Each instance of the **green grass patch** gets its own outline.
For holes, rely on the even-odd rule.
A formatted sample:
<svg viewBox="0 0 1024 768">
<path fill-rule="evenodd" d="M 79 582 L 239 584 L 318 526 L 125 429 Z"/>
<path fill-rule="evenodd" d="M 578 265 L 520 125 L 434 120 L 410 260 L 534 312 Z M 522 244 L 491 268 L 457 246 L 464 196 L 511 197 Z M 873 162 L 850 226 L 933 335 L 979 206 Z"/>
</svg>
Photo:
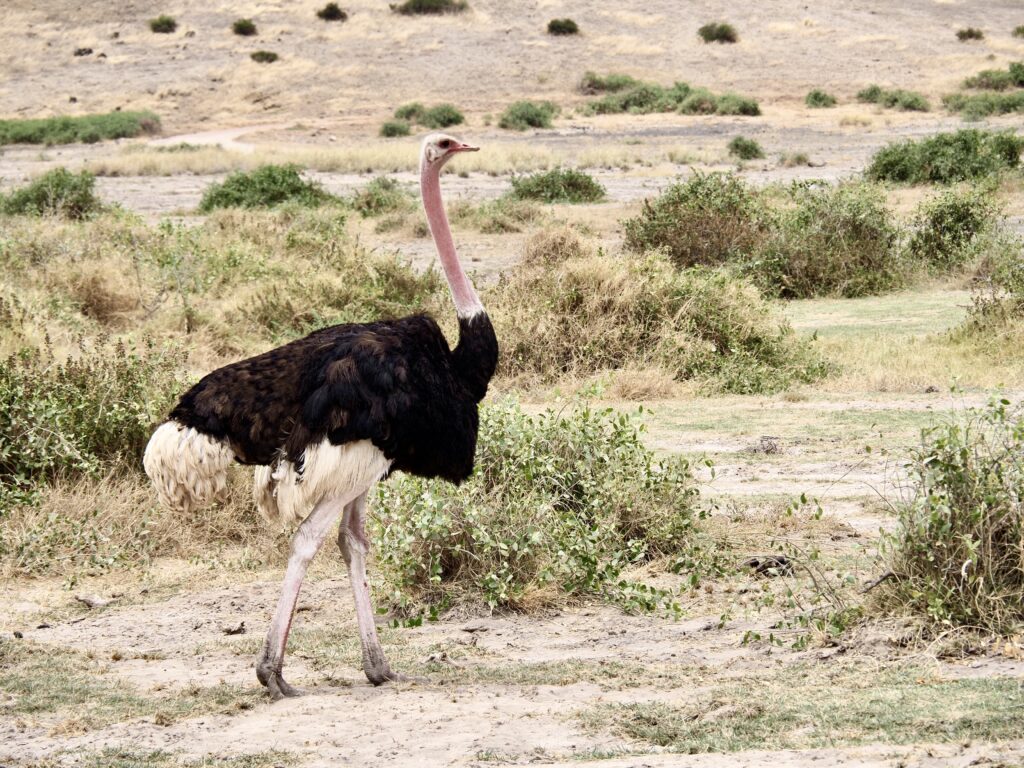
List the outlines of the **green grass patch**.
<svg viewBox="0 0 1024 768">
<path fill-rule="evenodd" d="M 524 176 L 513 177 L 511 181 L 512 186 L 511 197 L 522 200 L 532 200 L 549 203 L 563 202 L 574 203 L 589 203 L 601 201 L 606 195 L 604 188 L 588 174 L 574 169 L 557 168 L 550 171 Z"/>
<path fill-rule="evenodd" d="M 1010 132 L 992 132 L 965 129 L 952 133 L 940 133 L 922 140 L 910 140 L 889 145 L 875 154 L 865 173 L 869 179 L 909 184 L 946 183 L 983 178 L 1004 170 L 1019 167 L 1020 154 L 1024 147 L 1024 140 Z"/>
<path fill-rule="evenodd" d="M 386 138 L 402 137 L 410 135 L 411 127 L 409 123 L 403 120 L 393 120 L 384 122 L 379 130 L 379 135 Z"/>
<path fill-rule="evenodd" d="M 125 111 L 75 117 L 65 116 L 35 119 L 16 119 L 0 120 L 0 144 L 40 144 L 53 145 L 75 143 L 94 143 L 102 140 L 132 137 L 160 131 L 160 121 L 156 115 L 148 111 L 134 112 Z"/>
<path fill-rule="evenodd" d="M 274 63 L 279 60 L 278 54 L 274 52 L 265 50 L 258 50 L 250 54 L 251 60 L 257 63 L 264 64 Z"/>
<path fill-rule="evenodd" d="M 58 216 L 70 219 L 81 219 L 104 210 L 104 206 L 95 193 L 95 177 L 87 171 L 74 174 L 64 168 L 56 168 L 44 174 L 26 185 L 0 197 L 0 212 L 7 214 L 45 216 Z"/>
<path fill-rule="evenodd" d="M 592 101 L 586 107 L 586 111 L 592 114 L 614 114 L 626 112 L 636 114 L 675 112 L 683 114 L 710 114 L 755 116 L 760 114 L 759 106 L 755 100 L 732 93 L 715 94 L 705 88 L 693 87 L 684 82 L 677 82 L 669 87 L 637 81 L 620 75 L 610 75 L 604 78 L 588 72 L 579 88 L 585 92 L 606 93 L 602 98 Z"/>
<path fill-rule="evenodd" d="M 749 160 L 763 158 L 765 157 L 764 151 L 757 141 L 740 136 L 736 136 L 727 144 L 727 149 L 730 155 L 741 160 Z"/>
<path fill-rule="evenodd" d="M 1015 62 L 1008 65 L 1007 70 L 984 70 L 973 76 L 966 79 L 962 85 L 966 88 L 996 90 L 1000 91 L 1015 87 L 1024 87 L 1024 62 Z"/>
<path fill-rule="evenodd" d="M 393 12 L 403 15 L 436 15 L 460 13 L 468 9 L 468 3 L 463 0 L 406 0 L 398 4 L 393 4 L 389 6 Z"/>
<path fill-rule="evenodd" d="M 975 41 L 983 40 L 985 36 L 983 31 L 981 29 L 972 27 L 964 28 L 957 31 L 956 34 L 957 39 L 962 42 Z"/>
<path fill-rule="evenodd" d="M 233 33 L 240 36 L 253 36 L 257 34 L 257 28 L 255 24 L 251 19 L 245 18 L 239 18 L 233 22 L 232 27 Z"/>
<path fill-rule="evenodd" d="M 952 112 L 961 113 L 965 120 L 971 121 L 994 115 L 998 115 L 1024 112 L 1024 91 L 1014 91 L 1009 93 L 991 92 L 986 92 L 974 94 L 956 93 L 943 97 L 943 105 Z"/>
<path fill-rule="evenodd" d="M 579 34 L 579 28 L 576 22 L 569 18 L 563 18 L 559 19 L 554 19 L 550 20 L 547 26 L 547 33 L 556 36 L 576 35 Z"/>
<path fill-rule="evenodd" d="M 266 208 L 288 203 L 304 206 L 318 206 L 338 199 L 327 193 L 318 183 L 307 181 L 301 176 L 299 167 L 294 165 L 265 165 L 251 172 L 236 172 L 228 176 L 223 182 L 211 184 L 204 192 L 198 210 L 205 213 L 221 208 Z"/>
<path fill-rule="evenodd" d="M 592 71 L 587 71 L 581 80 L 578 89 L 582 94 L 591 95 L 602 93 L 610 93 L 633 89 L 642 83 L 631 76 L 614 73 L 602 76 Z"/>
<path fill-rule="evenodd" d="M 413 102 L 398 107 L 393 114 L 396 119 L 411 124 L 419 124 L 431 129 L 439 129 L 464 123 L 464 116 L 455 106 L 449 103 L 444 103 L 428 108 L 418 102 Z"/>
<path fill-rule="evenodd" d="M 175 32 L 177 28 L 177 22 L 173 17 L 166 15 L 161 15 L 150 20 L 148 24 L 151 31 L 155 33 L 164 34 L 169 34 Z"/>
<path fill-rule="evenodd" d="M 1024 698 L 1024 684 L 1013 678 L 939 680 L 928 669 L 900 668 L 881 669 L 852 667 L 823 676 L 820 671 L 805 667 L 789 667 L 766 678 L 714 685 L 711 690 L 685 703 L 646 702 L 599 705 L 579 713 L 580 722 L 590 730 L 605 731 L 640 744 L 684 753 L 735 752 L 754 749 L 763 750 L 832 748 L 876 743 L 907 744 L 924 742 L 999 741 L 1014 737 L 1018 711 Z"/>
<path fill-rule="evenodd" d="M 930 110 L 930 104 L 924 96 L 917 92 L 900 89 L 884 89 L 877 85 L 871 85 L 857 93 L 857 98 L 859 102 L 876 104 L 882 107 L 904 111 L 919 111 L 926 112 Z"/>
<path fill-rule="evenodd" d="M 701 26 L 698 30 L 698 36 L 706 43 L 736 43 L 739 39 L 738 34 L 734 27 L 730 24 L 722 22 L 713 22 Z"/>
<path fill-rule="evenodd" d="M 836 106 L 837 102 L 836 98 L 832 95 L 820 89 L 813 89 L 805 96 L 805 103 L 808 108 L 830 108 Z"/>
<path fill-rule="evenodd" d="M 551 128 L 553 119 L 559 112 L 558 107 L 552 102 L 548 101 L 536 102 L 523 100 L 516 102 L 507 107 L 499 119 L 499 127 L 508 130 L 524 131 L 530 128 Z"/>
</svg>

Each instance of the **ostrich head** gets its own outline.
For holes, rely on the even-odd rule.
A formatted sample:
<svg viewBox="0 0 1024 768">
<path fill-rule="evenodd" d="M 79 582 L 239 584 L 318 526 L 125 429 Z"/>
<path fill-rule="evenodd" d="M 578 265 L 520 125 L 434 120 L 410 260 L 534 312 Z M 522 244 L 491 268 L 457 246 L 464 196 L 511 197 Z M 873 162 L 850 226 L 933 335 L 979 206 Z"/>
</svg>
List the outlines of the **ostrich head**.
<svg viewBox="0 0 1024 768">
<path fill-rule="evenodd" d="M 438 170 L 452 157 L 459 152 L 478 151 L 479 147 L 467 144 L 449 135 L 441 133 L 434 133 L 427 136 L 423 141 L 421 153 L 421 161 L 423 168 L 434 168 Z"/>
</svg>

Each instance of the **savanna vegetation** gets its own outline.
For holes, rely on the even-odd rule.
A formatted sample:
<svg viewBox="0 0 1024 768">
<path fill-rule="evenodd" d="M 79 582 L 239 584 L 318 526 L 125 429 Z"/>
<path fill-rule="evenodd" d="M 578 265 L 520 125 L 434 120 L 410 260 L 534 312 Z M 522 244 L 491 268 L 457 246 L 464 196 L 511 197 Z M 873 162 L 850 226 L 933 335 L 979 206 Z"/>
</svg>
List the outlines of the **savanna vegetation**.
<svg viewBox="0 0 1024 768">
<path fill-rule="evenodd" d="M 74 117 L 68 116 L 34 119 L 14 119 L 0 120 L 0 144 L 36 144 L 55 145 L 79 142 L 92 143 L 105 140 L 139 136 L 158 132 L 160 128 L 159 118 L 151 112 L 123 111 Z"/>
<path fill-rule="evenodd" d="M 627 113 L 642 114 L 668 112 L 678 112 L 682 114 L 707 114 L 755 116 L 760 114 L 759 106 L 754 99 L 732 93 L 716 94 L 705 88 L 691 86 L 684 82 L 676 82 L 670 87 L 638 81 L 628 76 L 612 74 L 603 77 L 588 71 L 581 82 L 579 89 L 585 93 L 606 94 L 586 105 L 586 110 L 592 114 L 604 114 Z"/>
</svg>

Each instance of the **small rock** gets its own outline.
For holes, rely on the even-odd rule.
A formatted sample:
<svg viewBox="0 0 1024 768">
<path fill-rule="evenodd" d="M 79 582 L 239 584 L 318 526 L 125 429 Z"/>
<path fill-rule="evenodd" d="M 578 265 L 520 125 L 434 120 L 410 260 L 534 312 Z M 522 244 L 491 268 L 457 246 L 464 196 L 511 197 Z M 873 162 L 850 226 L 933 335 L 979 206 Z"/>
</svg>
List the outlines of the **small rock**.
<svg viewBox="0 0 1024 768">
<path fill-rule="evenodd" d="M 246 630 L 244 620 L 236 627 L 232 627 L 222 628 L 222 633 L 226 635 L 238 635 L 245 634 Z"/>
<path fill-rule="evenodd" d="M 23 633 L 19 631 L 15 631 L 14 630 L 13 635 L 16 639 L 23 639 Z"/>
<path fill-rule="evenodd" d="M 76 595 L 74 599 L 92 609 L 105 607 L 114 601 L 113 600 L 100 597 L 96 595 Z"/>
</svg>

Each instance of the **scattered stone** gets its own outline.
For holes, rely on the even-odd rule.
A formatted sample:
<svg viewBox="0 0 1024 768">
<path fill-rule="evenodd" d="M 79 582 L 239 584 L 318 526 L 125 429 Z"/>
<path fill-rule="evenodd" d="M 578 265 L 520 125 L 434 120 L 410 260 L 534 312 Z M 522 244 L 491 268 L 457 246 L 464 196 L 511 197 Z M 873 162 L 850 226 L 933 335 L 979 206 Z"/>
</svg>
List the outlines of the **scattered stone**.
<svg viewBox="0 0 1024 768">
<path fill-rule="evenodd" d="M 234 627 L 230 627 L 222 628 L 222 633 L 229 636 L 234 635 L 238 635 L 245 634 L 246 630 L 244 620 L 238 626 Z"/>
</svg>

